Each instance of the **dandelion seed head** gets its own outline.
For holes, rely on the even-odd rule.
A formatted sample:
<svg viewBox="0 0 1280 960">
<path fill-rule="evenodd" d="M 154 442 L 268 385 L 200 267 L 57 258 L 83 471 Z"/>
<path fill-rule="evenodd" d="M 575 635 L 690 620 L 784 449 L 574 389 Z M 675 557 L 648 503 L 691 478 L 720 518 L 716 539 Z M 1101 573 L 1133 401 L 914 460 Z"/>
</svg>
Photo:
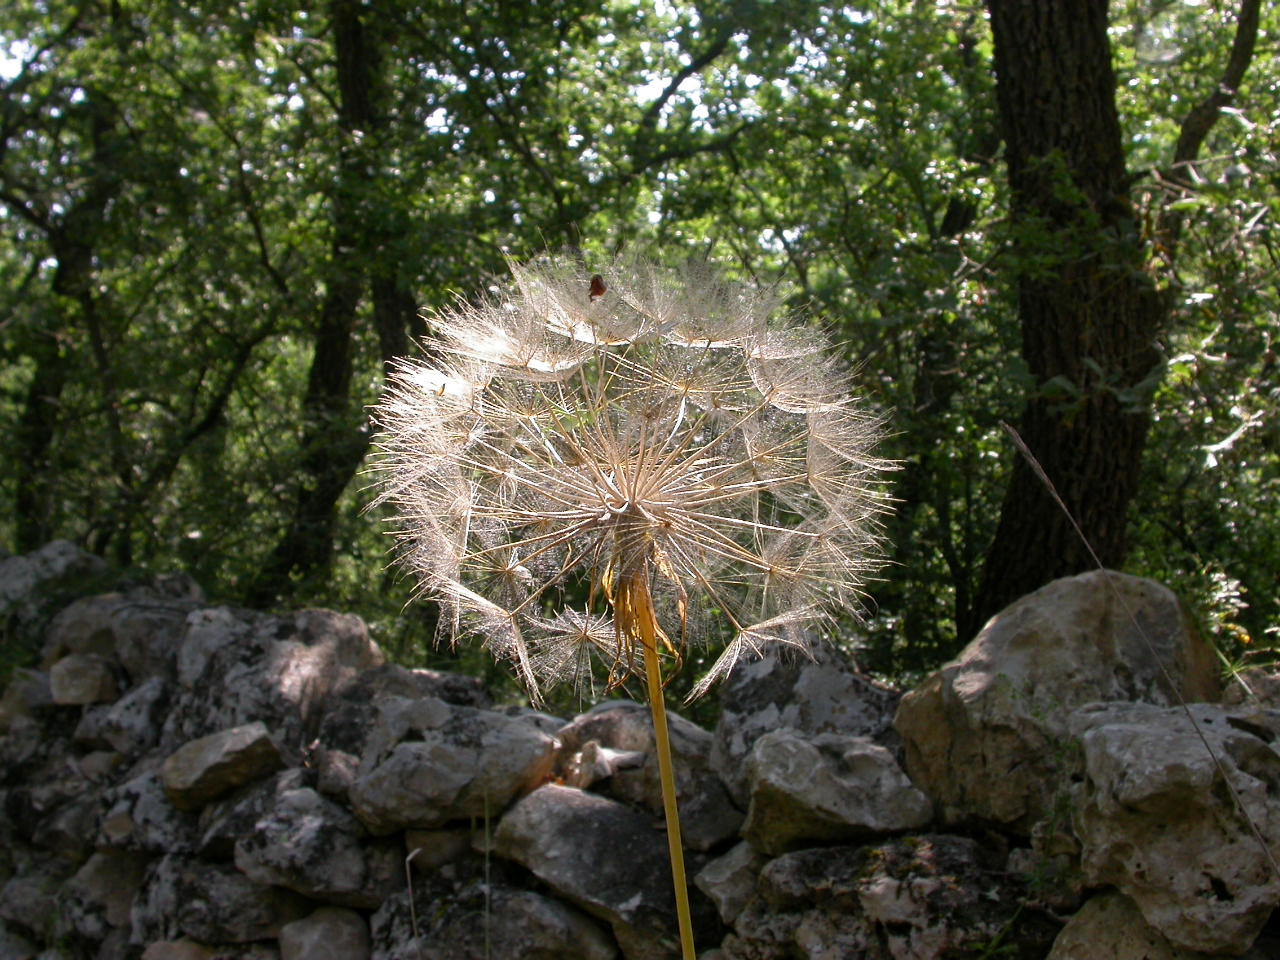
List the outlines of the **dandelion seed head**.
<svg viewBox="0 0 1280 960">
<path fill-rule="evenodd" d="M 441 626 L 451 640 L 474 633 L 498 656 L 508 659 L 536 698 L 542 684 L 566 680 L 590 687 L 601 672 L 611 683 L 630 672 L 637 659 L 614 615 L 621 582 L 643 578 L 673 658 L 689 645 L 728 644 L 694 692 L 702 693 L 740 661 L 775 643 L 803 647 L 813 625 L 836 608 L 854 609 L 863 583 L 876 569 L 882 516 L 888 507 L 879 482 L 887 465 L 872 453 L 880 422 L 853 401 L 849 380 L 822 334 L 779 315 L 776 297 L 724 279 L 703 264 L 675 271 L 624 260 L 591 271 L 568 259 L 512 266 L 514 281 L 473 305 L 459 304 L 434 318 L 425 360 L 399 361 L 377 411 L 379 500 L 394 507 L 401 557 L 417 578 L 420 591 L 442 603 Z"/>
</svg>

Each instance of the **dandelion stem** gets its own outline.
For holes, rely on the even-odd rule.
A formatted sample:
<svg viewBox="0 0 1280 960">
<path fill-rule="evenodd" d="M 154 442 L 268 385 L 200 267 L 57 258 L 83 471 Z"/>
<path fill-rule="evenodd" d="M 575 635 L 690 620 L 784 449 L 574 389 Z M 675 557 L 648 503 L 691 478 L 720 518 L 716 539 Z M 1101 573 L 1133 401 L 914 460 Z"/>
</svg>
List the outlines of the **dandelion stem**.
<svg viewBox="0 0 1280 960">
<path fill-rule="evenodd" d="M 619 625 L 643 645 L 650 707 L 653 720 L 670 860 L 683 958 L 687 960 L 696 959 L 681 836 L 672 756 L 666 716 L 664 694 L 659 659 L 659 630 L 650 590 L 648 572 L 642 568 L 629 575 L 624 582 L 622 603 L 614 610 L 624 622 Z"/>
</svg>

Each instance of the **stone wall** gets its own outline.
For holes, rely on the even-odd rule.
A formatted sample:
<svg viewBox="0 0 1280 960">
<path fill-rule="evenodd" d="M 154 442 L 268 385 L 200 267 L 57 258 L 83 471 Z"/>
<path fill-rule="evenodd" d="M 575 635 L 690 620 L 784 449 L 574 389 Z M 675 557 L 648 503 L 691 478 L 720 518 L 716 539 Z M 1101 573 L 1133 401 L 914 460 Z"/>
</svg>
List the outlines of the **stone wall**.
<svg viewBox="0 0 1280 960">
<path fill-rule="evenodd" d="M 31 555 L 0 560 L 0 611 L 5 623 L 40 632 L 40 666 L 14 672 L 0 704 L 0 958 L 455 960 L 474 958 L 666 958 L 676 956 L 673 902 L 648 711 L 615 699 L 571 719 L 495 704 L 475 679 L 388 664 L 358 617 L 319 609 L 272 615 L 208 604 L 194 584 L 174 576 L 49 605 L 47 586 L 103 564 L 62 542 Z M 1280 891 L 1271 851 L 1280 851 L 1280 715 L 1240 695 L 1219 696 L 1214 659 L 1169 591 L 1147 581 L 1099 573 L 1057 582 L 1003 611 L 959 657 L 903 697 L 826 656 L 790 664 L 771 657 L 743 667 L 722 690 L 723 716 L 713 732 L 674 716 L 672 734 L 699 949 L 715 960 L 854 957 L 917 960 L 982 955 L 1042 958 L 1277 956 L 1267 923 Z"/>
</svg>

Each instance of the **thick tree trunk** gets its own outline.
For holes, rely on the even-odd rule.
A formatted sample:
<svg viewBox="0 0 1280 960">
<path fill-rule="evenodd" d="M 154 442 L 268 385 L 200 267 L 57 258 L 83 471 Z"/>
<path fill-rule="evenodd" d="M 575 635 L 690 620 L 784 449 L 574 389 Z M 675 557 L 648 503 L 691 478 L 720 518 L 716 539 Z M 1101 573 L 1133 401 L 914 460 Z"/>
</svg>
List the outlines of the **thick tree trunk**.
<svg viewBox="0 0 1280 960">
<path fill-rule="evenodd" d="M 36 370 L 28 389 L 14 439 L 16 481 L 15 512 L 15 549 L 20 553 L 31 552 L 51 539 L 56 529 L 49 477 L 53 472 L 50 460 L 62 393 L 67 377 L 67 363 L 60 351 L 55 338 L 52 334 L 31 353 L 36 359 Z"/>
<path fill-rule="evenodd" d="M 1020 420 L 1019 432 L 1050 478 L 1104 565 L 1119 566 L 1126 555 L 1126 510 L 1135 493 L 1149 424 L 1150 398 L 1162 370 L 1154 340 L 1165 313 L 1161 298 L 1143 268 L 1145 248 L 1130 203 L 1107 31 L 1107 0 L 988 0 L 994 36 L 998 102 L 1005 139 L 1015 235 L 1015 257 L 1024 356 L 1035 384 Z M 966 636 L 1007 603 L 1057 577 L 1080 572 L 1094 565 L 1087 549 L 1028 463 L 1017 457 L 972 617 L 961 629 Z"/>
<path fill-rule="evenodd" d="M 119 417 L 113 371 L 103 332 L 105 321 L 99 295 L 95 256 L 109 208 L 122 190 L 114 155 L 116 115 L 113 105 L 100 99 L 86 103 L 84 110 L 92 109 L 91 142 L 95 161 L 80 196 L 59 219 L 41 217 L 30 207 L 14 207 L 25 220 L 44 234 L 56 264 L 51 283 L 53 310 L 49 329 L 35 331 L 30 353 L 37 365 L 16 430 L 15 546 L 21 553 L 36 549 L 60 533 L 59 472 L 54 460 L 67 454 L 58 450 L 57 438 L 62 416 L 63 390 L 76 373 L 70 346 L 83 331 L 93 347 L 95 384 L 102 394 L 108 452 L 119 490 L 127 494 L 133 481 Z M 117 533 L 114 561 L 125 567 L 132 560 L 128 534 L 131 517 L 122 515 L 108 521 L 98 540 L 91 537 L 90 550 L 103 551 Z"/>
<path fill-rule="evenodd" d="M 385 226 L 374 220 L 363 197 L 370 195 L 370 180 L 376 176 L 376 132 L 386 123 L 376 104 L 380 73 L 377 39 L 363 18 L 373 17 L 372 9 L 355 0 L 335 0 L 330 4 L 339 95 L 339 125 L 343 143 L 332 204 L 334 225 L 329 285 L 315 334 L 315 348 L 302 410 L 305 418 L 300 479 L 289 525 L 250 593 L 250 601 L 264 606 L 292 593 L 299 582 L 319 583 L 326 580 L 332 563 L 337 502 L 361 465 L 370 441 L 367 417 L 351 398 L 356 328 L 360 306 L 368 285 L 383 360 L 405 353 L 408 326 L 416 311 L 410 294 L 400 286 L 395 263 L 387 262 Z"/>
<path fill-rule="evenodd" d="M 343 140 L 331 206 L 333 226 L 328 286 L 314 336 L 314 350 L 303 407 L 304 425 L 301 466 L 290 523 L 251 592 L 251 602 L 266 606 L 291 593 L 294 581 L 324 579 L 331 563 L 336 502 L 365 453 L 366 442 L 361 435 L 362 416 L 352 408 L 350 389 L 354 368 L 353 341 L 364 282 L 359 194 L 368 179 L 367 153 L 360 140 L 371 133 L 375 118 L 371 96 L 374 60 L 358 4 L 348 0 L 333 0 L 330 6 L 339 97 L 338 129 Z"/>
</svg>

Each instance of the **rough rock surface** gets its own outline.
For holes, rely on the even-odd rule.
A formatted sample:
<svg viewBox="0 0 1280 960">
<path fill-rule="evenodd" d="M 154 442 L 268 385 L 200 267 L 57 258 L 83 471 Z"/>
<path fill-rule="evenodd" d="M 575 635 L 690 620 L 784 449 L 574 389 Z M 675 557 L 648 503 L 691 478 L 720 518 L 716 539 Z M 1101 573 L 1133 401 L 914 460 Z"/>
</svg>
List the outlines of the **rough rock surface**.
<svg viewBox="0 0 1280 960">
<path fill-rule="evenodd" d="M 169 799 L 157 772 L 153 769 L 144 771 L 105 792 L 103 807 L 105 811 L 100 820 L 97 842 L 103 846 L 155 854 L 190 852 L 195 849 L 197 838 L 197 819 L 193 814 L 179 810 Z"/>
<path fill-rule="evenodd" d="M 280 954 L 273 944 L 264 943 L 215 945 L 198 942 L 186 937 L 178 940 L 154 942 L 143 951 L 141 960 L 280 960 Z"/>
<path fill-rule="evenodd" d="M 1231 705 L 1251 704 L 1273 710 L 1280 710 L 1280 670 L 1263 667 L 1250 667 L 1236 673 L 1228 682 L 1222 699 L 1224 703 Z"/>
<path fill-rule="evenodd" d="M 382 664 L 383 656 L 358 617 L 321 610 L 304 610 L 288 615 L 274 616 L 222 607 L 197 610 L 190 614 L 176 655 L 178 689 L 165 724 L 160 743 L 170 751 L 189 740 L 254 721 L 265 723 L 291 761 L 312 740 L 322 715 L 323 704 L 330 691 L 363 670 Z"/>
<path fill-rule="evenodd" d="M 747 761 L 755 741 L 767 733 L 786 728 L 808 735 L 835 733 L 869 737 L 893 749 L 898 741 L 891 724 L 899 694 L 853 671 L 834 651 L 816 642 L 811 659 L 770 648 L 756 661 L 740 664 L 723 684 L 720 694 L 724 710 L 714 732 L 711 763 L 743 810 L 748 804 Z"/>
<path fill-rule="evenodd" d="M 494 852 L 522 865 L 564 897 L 613 925 L 640 930 L 669 949 L 675 947 L 674 906 L 664 835 L 659 824 L 616 801 L 568 787 L 547 784 L 522 799 L 503 818 L 494 836 Z"/>
<path fill-rule="evenodd" d="M 98 573 L 106 570 L 106 563 L 100 558 L 89 554 L 69 541 L 57 539 L 28 554 L 0 558 L 0 604 L 6 610 L 28 599 L 45 583 L 81 573 Z"/>
<path fill-rule="evenodd" d="M 174 940 L 184 936 L 203 943 L 241 943 L 276 938 L 282 926 L 312 912 L 306 900 L 293 892 L 256 883 L 229 864 L 213 864 L 170 854 L 153 863 L 132 906 L 131 917 L 133 943 L 144 944 L 159 940 Z"/>
<path fill-rule="evenodd" d="M 58 857 L 38 855 L 27 858 L 21 865 L 22 869 L 0 886 L 0 919 L 21 927 L 25 932 L 51 939 L 55 936 L 54 922 L 57 916 L 57 898 L 59 890 L 75 872 L 75 866 Z"/>
<path fill-rule="evenodd" d="M 1082 871 L 1090 885 L 1114 885 L 1136 903 L 1148 923 L 1176 946 L 1200 951 L 1239 954 L 1247 950 L 1280 900 L 1280 879 L 1226 790 L 1216 764 L 1182 710 L 1143 704 L 1090 704 L 1071 715 L 1070 727 L 1083 746 L 1086 777 L 1075 793 L 1074 824 L 1082 845 Z M 1273 850 L 1280 850 L 1280 754 L 1274 745 L 1280 736 L 1280 714 L 1194 703 L 1190 708 L 1200 732 L 1216 754 L 1247 813 Z"/>
<path fill-rule="evenodd" d="M 266 726 L 259 721 L 242 726 L 217 732 L 187 743 L 166 758 L 159 772 L 166 794 L 173 805 L 182 810 L 195 811 L 227 792 L 279 769 L 284 763 Z"/>
<path fill-rule="evenodd" d="M 102 568 L 67 545 L 15 566 L 0 559 L 0 642 L 16 637 L 30 664 L 43 649 L 44 670 L 19 670 L 0 697 L 0 960 L 265 960 L 329 954 L 364 960 L 477 960 L 480 956 L 660 960 L 676 956 L 674 911 L 647 712 L 619 701 L 566 721 L 520 707 L 495 708 L 476 679 L 387 665 L 357 618 L 321 611 L 275 614 L 209 607 L 188 579 L 103 577 L 118 592 L 77 601 L 68 571 Z M 895 696 L 819 652 L 818 661 L 748 663 L 724 688 L 726 710 L 713 738 L 673 719 L 696 933 L 702 960 L 922 960 L 984 955 L 1043 960 L 1064 918 L 1080 911 L 1057 945 L 1105 960 L 1131 948 L 1115 928 L 1188 960 L 1204 947 L 1258 960 L 1280 956 L 1269 926 L 1248 945 L 1280 894 L 1217 771 L 1180 711 L 1126 702 L 1064 708 L 1087 695 L 1159 700 L 1167 693 L 1148 653 L 1107 605 L 1076 583 L 1027 598 L 1023 612 L 987 628 L 986 643 L 911 696 L 934 697 L 932 738 L 951 737 L 947 772 L 969 791 L 942 812 L 969 821 L 970 837 L 906 834 L 927 816 L 927 805 L 894 764 L 901 744 L 889 724 Z M 1192 708 L 1250 814 L 1280 853 L 1280 715 L 1258 706 Z M 186 765 L 200 774 L 179 783 L 169 758 L 208 753 L 198 739 L 254 724 L 277 749 L 271 762 L 203 783 L 222 761 Z M 1206 690 L 1194 642 L 1178 639 L 1180 609 L 1159 590 L 1134 580 L 1153 606 L 1138 611 L 1185 691 Z M 105 665 L 117 689 L 55 698 L 49 670 L 69 671 L 78 661 Z M 5 594 L 8 574 L 23 574 L 39 595 Z M 1259 693 L 1280 689 L 1271 675 L 1249 675 Z M 1049 816 L 1031 819 L 1046 796 L 1058 803 Z M 165 791 L 162 768 L 176 788 L 181 811 Z M 1081 912 L 1086 883 L 1095 897 Z"/>
<path fill-rule="evenodd" d="M 105 710 L 98 724 L 97 735 L 114 750 L 128 757 L 138 756 L 155 746 L 170 694 L 170 686 L 162 676 L 152 676 L 139 684 Z"/>
<path fill-rule="evenodd" d="M 70 654 L 53 665 L 50 671 L 50 686 L 53 702 L 59 705 L 82 705 L 113 701 L 119 696 L 119 689 L 111 661 L 105 657 L 93 654 Z"/>
<path fill-rule="evenodd" d="M 574 719 L 556 733 L 562 745 L 558 764 L 566 784 L 595 788 L 619 800 L 646 806 L 654 815 L 661 815 L 663 807 L 651 716 L 646 706 L 630 701 L 607 701 Z M 681 817 L 682 836 L 686 846 L 705 851 L 736 835 L 744 817 L 733 803 L 724 784 L 711 768 L 712 735 L 669 710 L 667 714 Z"/>
<path fill-rule="evenodd" d="M 903 698 L 894 721 L 905 747 L 906 769 L 916 784 L 940 804 L 945 822 L 977 818 L 1024 834 L 1051 809 L 1074 765 L 1065 719 L 1074 708 L 1093 701 L 1140 701 L 1164 706 L 1176 702 L 1175 691 L 1189 701 L 1216 700 L 1219 695 L 1216 656 L 1195 630 L 1186 609 L 1169 590 L 1151 581 L 1116 573 L 1098 571 L 1055 581 L 998 613 L 956 659 L 939 670 Z"/>
<path fill-rule="evenodd" d="M 283 926 L 280 933 L 280 960 L 369 960 L 371 948 L 368 925 L 361 915 L 351 910 L 334 907 L 322 907 L 306 917 Z"/>
<path fill-rule="evenodd" d="M 91 555 L 69 541 L 60 540 L 51 542 L 27 555 L 0 557 L 0 640 L 21 642 L 25 646 L 30 644 L 29 632 L 38 628 L 44 618 L 56 614 L 59 607 L 50 608 L 59 589 L 77 581 L 86 581 L 105 572 L 108 566 L 101 558 Z"/>
<path fill-rule="evenodd" d="M 283 886 L 316 900 L 352 907 L 375 908 L 405 882 L 398 842 L 366 840 L 363 828 L 351 813 L 307 787 L 282 791 L 252 829 L 235 843 L 235 864 L 246 876 L 262 884 Z"/>
<path fill-rule="evenodd" d="M 710 862 L 700 870 L 695 878 L 696 885 L 713 901 L 722 920 L 731 925 L 745 906 L 754 891 L 757 876 L 765 861 L 764 857 L 755 851 L 749 843 L 741 842 L 724 855 Z"/>
<path fill-rule="evenodd" d="M 102 941 L 113 928 L 128 927 L 130 920 L 130 911 L 134 897 L 141 885 L 146 866 L 146 859 L 134 854 L 107 850 L 95 852 L 61 889 L 58 899 L 58 923 L 64 936 L 74 934 L 91 941 Z"/>
<path fill-rule="evenodd" d="M 563 903 L 531 891 L 497 888 L 488 905 L 490 921 L 486 930 L 485 913 L 476 902 L 456 902 L 442 917 L 431 938 L 437 945 L 427 947 L 423 960 L 468 960 L 485 955 L 485 945 L 488 940 L 490 955 L 537 960 L 559 960 L 570 957 L 586 960 L 613 960 L 619 952 L 607 930 L 580 911 Z"/>
<path fill-rule="evenodd" d="M 778 960 L 853 957 L 868 960 L 931 960 L 962 955 L 990 942 L 1003 931 L 1012 932 L 1031 958 L 1042 956 L 1052 936 L 1051 927 L 1033 921 L 1013 930 L 1011 926 L 1022 891 L 1002 873 L 984 865 L 975 841 L 941 834 L 906 838 L 875 846 L 821 848 L 795 852 L 773 859 L 761 872 L 754 895 L 737 918 L 733 933 L 723 941 L 725 960 Z"/>
<path fill-rule="evenodd" d="M 455 819 L 498 815 L 517 794 L 549 776 L 557 742 L 531 723 L 492 712 L 452 705 L 433 697 L 418 699 L 390 696 L 379 701 L 378 714 L 349 793 L 354 812 L 372 833 L 383 835 L 409 827 L 435 827 Z"/>
<path fill-rule="evenodd" d="M 31 940 L 11 929 L 4 923 L 0 921 L 0 957 L 4 960 L 31 960 L 39 953 L 39 949 Z"/>
<path fill-rule="evenodd" d="M 471 852 L 473 843 L 473 831 L 468 827 L 463 826 L 451 829 L 429 830 L 407 830 L 404 835 L 406 858 L 416 872 L 429 873 L 456 862 Z"/>
<path fill-rule="evenodd" d="M 1149 926 L 1133 902 L 1118 891 L 1110 890 L 1095 895 L 1069 920 L 1057 937 L 1046 960 L 1160 960 L 1205 960 L 1205 954 L 1172 946 L 1161 934 Z"/>
<path fill-rule="evenodd" d="M 931 801 L 911 784 L 889 750 L 864 737 L 825 733 L 808 739 L 791 730 L 779 730 L 757 739 L 747 765 L 751 805 L 741 834 L 760 852 L 776 855 L 801 845 L 919 829 L 931 821 Z"/>
<path fill-rule="evenodd" d="M 58 613 L 50 622 L 43 648 L 43 661 L 49 665 L 69 653 L 95 653 L 116 658 L 135 684 L 153 676 L 173 680 L 176 650 L 184 630 L 187 615 L 203 603 L 203 593 L 191 579 L 179 575 L 159 577 L 121 591 L 78 599 Z"/>
<path fill-rule="evenodd" d="M 14 724 L 21 719 L 29 719 L 36 713 L 52 706 L 53 702 L 49 677 L 47 673 L 26 668 L 18 668 L 10 678 L 9 683 L 0 699 L 0 734 L 8 733 Z"/>
<path fill-rule="evenodd" d="M 73 867 L 88 857 L 92 850 L 93 823 L 104 787 L 90 778 L 77 761 L 74 748 L 65 726 L 59 730 L 56 716 L 52 725 L 21 724 L 0 742 L 0 783 L 6 787 L 2 795 L 4 816 L 0 816 L 0 836 L 30 842 L 69 861 Z M 63 711 L 74 716 L 81 708 L 73 707 Z"/>
<path fill-rule="evenodd" d="M 260 819 L 275 807 L 279 797 L 286 792 L 312 786 L 315 779 L 312 771 L 296 767 L 282 770 L 267 778 L 249 784 L 204 807 L 199 814 L 198 822 L 199 838 L 194 849 L 203 860 L 234 860 L 236 842 L 253 834 Z"/>
<path fill-rule="evenodd" d="M 363 672 L 336 686 L 330 693 L 323 706 L 323 715 L 316 740 L 311 746 L 312 761 L 319 773 L 319 790 L 346 802 L 378 719 L 380 705 L 390 697 L 413 699 L 432 697 L 453 705 L 480 708 L 489 707 L 490 699 L 477 678 L 422 669 L 412 670 L 395 664 L 386 664 Z"/>
</svg>

